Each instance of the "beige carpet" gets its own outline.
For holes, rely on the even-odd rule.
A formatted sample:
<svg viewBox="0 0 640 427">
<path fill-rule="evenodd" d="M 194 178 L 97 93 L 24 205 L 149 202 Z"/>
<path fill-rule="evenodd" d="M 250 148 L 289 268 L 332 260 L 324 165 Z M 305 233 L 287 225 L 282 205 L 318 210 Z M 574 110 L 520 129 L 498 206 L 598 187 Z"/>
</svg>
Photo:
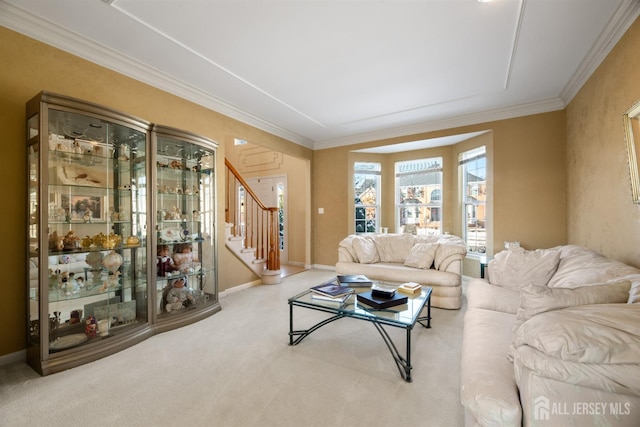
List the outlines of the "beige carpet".
<svg viewBox="0 0 640 427">
<path fill-rule="evenodd" d="M 372 324 L 352 319 L 343 319 L 319 329 L 297 346 L 288 347 L 289 310 L 287 298 L 332 276 L 332 271 L 309 270 L 284 279 L 280 285 L 258 286 L 221 297 L 222 311 L 196 324 L 155 336 L 138 345 L 90 364 L 42 378 L 24 364 L 0 370 L 0 426 L 279 426 L 463 426 L 463 411 L 459 401 L 459 369 L 463 310 L 432 310 L 432 329 L 416 326 L 413 333 L 413 383 L 402 380 L 387 348 Z M 325 315 L 311 310 L 295 308 L 295 328 L 309 327 Z M 404 334 L 401 329 L 387 328 L 393 337 L 403 340 Z"/>
</svg>

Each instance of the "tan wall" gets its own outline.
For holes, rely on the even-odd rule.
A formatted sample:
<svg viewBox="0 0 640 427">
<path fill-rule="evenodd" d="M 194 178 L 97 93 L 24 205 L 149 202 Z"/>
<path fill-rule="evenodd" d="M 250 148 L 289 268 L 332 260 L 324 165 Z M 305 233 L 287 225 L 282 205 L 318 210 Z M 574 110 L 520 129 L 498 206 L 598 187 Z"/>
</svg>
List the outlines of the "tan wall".
<svg viewBox="0 0 640 427">
<path fill-rule="evenodd" d="M 637 73 L 640 68 L 640 19 L 636 21 L 571 102 L 566 110 L 567 129 L 568 211 L 568 243 L 586 246 L 613 258 L 640 268 L 640 205 L 633 204 L 622 118 L 623 113 L 640 98 L 640 80 Z"/>
<path fill-rule="evenodd" d="M 6 301 L 0 313 L 0 324 L 5 325 L 0 340 L 0 356 L 16 352 L 25 348 L 25 327 L 7 327 L 7 325 L 26 325 L 25 276 L 26 254 L 25 242 L 26 194 L 25 187 L 26 165 L 25 130 L 25 103 L 42 90 L 66 95 L 108 106 L 156 123 L 192 131 L 219 142 L 217 168 L 224 171 L 225 142 L 234 138 L 258 141 L 265 146 L 303 158 L 312 159 L 312 151 L 202 107 L 26 37 L 0 26 L 0 127 L 2 131 L 0 166 L 0 182 L 4 182 L 2 199 L 11 205 L 4 209 L 0 222 L 0 233 L 7 242 L 11 242 L 11 250 L 0 257 L 0 268 L 10 280 L 5 280 L 0 287 Z M 244 282 L 234 282 L 225 275 L 229 272 L 220 255 L 218 278 L 221 291 Z M 224 236 L 224 197 L 218 200 L 217 236 Z M 223 174 L 218 174 L 218 194 L 224 194 Z M 224 241 L 218 239 L 218 255 L 224 248 Z"/>
<path fill-rule="evenodd" d="M 530 249 L 552 247 L 566 242 L 566 196 L 564 111 L 552 112 L 428 133 L 343 147 L 314 151 L 314 207 L 325 207 L 325 215 L 315 214 L 314 263 L 322 265 L 334 265 L 337 260 L 337 245 L 342 238 L 353 231 L 352 178 L 353 160 L 382 159 L 385 170 L 393 174 L 393 161 L 442 154 L 446 170 L 443 192 L 445 198 L 443 230 L 459 235 L 461 230 L 457 172 L 457 153 L 471 146 L 487 144 L 489 176 L 494 179 L 488 193 L 492 201 L 488 207 L 491 231 L 488 242 L 495 242 L 495 251 L 499 251 L 504 241 L 520 241 L 523 247 Z M 487 130 L 489 133 L 457 145 L 382 156 L 349 152 L 353 150 L 470 132 Z M 393 227 L 393 195 L 383 190 L 386 206 L 383 210 L 382 226 Z M 382 179 L 384 188 L 393 188 L 393 181 L 388 175 Z"/>
<path fill-rule="evenodd" d="M 481 130 L 491 130 L 492 148 L 489 158 L 493 163 L 492 210 L 492 239 L 497 252 L 504 240 L 518 240 L 527 248 L 548 247 L 569 242 L 588 246 L 616 259 L 637 265 L 640 258 L 640 205 L 632 205 L 621 113 L 640 97 L 640 81 L 636 77 L 640 59 L 640 25 L 637 21 L 566 109 L 561 111 L 487 123 L 313 152 L 305 148 L 261 131 L 8 30 L 0 27 L 0 126 L 3 130 L 0 161 L 0 180 L 5 183 L 2 199 L 15 202 L 1 218 L 0 233 L 15 248 L 0 258 L 0 271 L 9 272 L 13 280 L 3 281 L 1 290 L 6 299 L 5 308 L 0 311 L 0 325 L 19 325 L 25 323 L 25 242 L 25 194 L 24 103 L 41 90 L 56 92 L 113 107 L 157 123 L 190 130 L 218 141 L 220 145 L 218 161 L 224 158 L 224 145 L 235 138 L 249 140 L 296 157 L 312 159 L 310 187 L 311 191 L 311 252 L 307 257 L 315 264 L 332 266 L 337 261 L 337 242 L 350 232 L 350 150 Z M 0 345 L 0 356 L 24 349 L 24 328 L 4 328 Z M 219 268 L 220 289 L 239 284 L 227 281 L 224 268 Z M 385 208 L 383 225 L 394 223 Z M 220 203 L 218 224 L 223 224 L 223 207 Z M 318 207 L 324 207 L 325 215 L 318 214 Z M 451 228 L 459 220 L 453 217 Z M 219 227 L 218 234 L 223 236 L 224 230 Z"/>
</svg>

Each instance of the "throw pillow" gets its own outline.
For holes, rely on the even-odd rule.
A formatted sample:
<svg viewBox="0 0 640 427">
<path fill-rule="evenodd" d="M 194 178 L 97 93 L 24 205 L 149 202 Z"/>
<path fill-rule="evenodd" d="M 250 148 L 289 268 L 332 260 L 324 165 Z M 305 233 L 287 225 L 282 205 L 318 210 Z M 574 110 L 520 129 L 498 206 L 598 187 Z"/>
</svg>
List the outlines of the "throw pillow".
<svg viewBox="0 0 640 427">
<path fill-rule="evenodd" d="M 594 284 L 589 286 L 574 289 L 554 288 L 550 288 L 543 286 L 528 285 L 521 288 L 520 301 L 520 305 L 517 314 L 517 321 L 524 322 L 535 315 L 543 312 L 581 305 L 616 303 L 626 303 L 629 297 L 629 292 L 631 285 L 630 280 L 621 280 L 615 282 Z"/>
<path fill-rule="evenodd" d="M 380 261 L 376 247 L 372 239 L 367 238 L 358 236 L 359 237 L 353 240 L 353 248 L 356 253 L 358 259 L 360 263 L 365 264 L 376 263 Z"/>
<path fill-rule="evenodd" d="M 547 285 L 552 288 L 575 288 L 597 283 L 601 283 L 618 280 L 624 276 L 640 273 L 638 269 L 618 261 L 612 260 L 597 252 L 586 248 L 573 245 L 568 245 L 570 246 L 561 248 L 561 259 L 556 272 Z"/>
<path fill-rule="evenodd" d="M 414 236 L 410 234 L 380 234 L 375 236 L 373 240 L 375 244 L 379 257 L 380 262 L 397 263 L 403 263 L 409 254 L 415 242 Z"/>
<path fill-rule="evenodd" d="M 615 282 L 594 284 L 584 287 L 572 289 L 550 288 L 546 286 L 528 285 L 521 288 L 520 295 L 520 304 L 512 330 L 512 337 L 516 336 L 517 331 L 522 324 L 537 314 L 565 308 L 584 305 L 618 303 L 626 303 L 629 297 L 631 283 L 628 279 Z M 515 348 L 512 342 L 508 356 L 508 360 L 513 360 L 512 354 Z"/>
<path fill-rule="evenodd" d="M 423 269 L 430 269 L 433 263 L 439 244 L 435 243 L 418 243 L 413 246 L 405 260 L 404 265 L 411 267 Z"/>
<path fill-rule="evenodd" d="M 531 284 L 538 285 L 546 285 L 554 274 L 558 266 L 560 258 L 560 251 L 553 249 L 540 249 L 533 251 L 527 251 L 519 247 L 503 251 L 497 254 L 490 264 L 490 272 L 489 277 L 492 284 L 518 290 L 523 286 Z"/>
</svg>

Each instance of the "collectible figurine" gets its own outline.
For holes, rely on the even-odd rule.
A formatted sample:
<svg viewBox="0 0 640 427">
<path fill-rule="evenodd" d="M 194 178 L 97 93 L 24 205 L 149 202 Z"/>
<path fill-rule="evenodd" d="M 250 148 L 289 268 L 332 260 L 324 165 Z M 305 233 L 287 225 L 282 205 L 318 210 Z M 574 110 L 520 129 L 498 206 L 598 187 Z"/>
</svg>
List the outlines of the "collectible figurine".
<svg viewBox="0 0 640 427">
<path fill-rule="evenodd" d="M 188 272 L 192 269 L 195 262 L 198 262 L 198 259 L 192 251 L 192 243 L 184 243 L 182 244 L 175 245 L 174 250 L 173 259 L 176 267 L 182 272 Z"/>
<path fill-rule="evenodd" d="M 190 306 L 193 302 L 194 299 L 192 290 L 185 285 L 187 280 L 185 276 L 179 276 L 170 280 L 171 287 L 166 294 L 166 303 L 165 308 L 167 312 L 171 312 L 173 310 L 178 310 L 182 308 Z"/>
<path fill-rule="evenodd" d="M 91 316 L 85 320 L 85 334 L 90 337 L 92 337 L 96 335 L 97 323 L 95 317 Z"/>
<path fill-rule="evenodd" d="M 169 257 L 169 249 L 168 245 L 161 244 L 157 246 L 157 274 L 159 277 L 163 277 L 172 272 L 178 270 L 178 267 L 176 267 L 174 261 L 170 255 Z"/>
</svg>

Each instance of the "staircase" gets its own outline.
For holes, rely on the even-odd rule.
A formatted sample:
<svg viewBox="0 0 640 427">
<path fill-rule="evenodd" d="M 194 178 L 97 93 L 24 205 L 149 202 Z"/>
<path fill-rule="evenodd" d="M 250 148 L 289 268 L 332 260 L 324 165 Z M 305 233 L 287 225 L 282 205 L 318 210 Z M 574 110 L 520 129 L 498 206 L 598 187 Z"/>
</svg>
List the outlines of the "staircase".
<svg viewBox="0 0 640 427">
<path fill-rule="evenodd" d="M 279 284 L 281 280 L 278 222 L 278 207 L 266 207 L 259 199 L 229 161 L 225 159 L 226 172 L 225 217 L 225 245 L 231 251 L 249 268 L 261 278 L 263 284 Z"/>
</svg>

